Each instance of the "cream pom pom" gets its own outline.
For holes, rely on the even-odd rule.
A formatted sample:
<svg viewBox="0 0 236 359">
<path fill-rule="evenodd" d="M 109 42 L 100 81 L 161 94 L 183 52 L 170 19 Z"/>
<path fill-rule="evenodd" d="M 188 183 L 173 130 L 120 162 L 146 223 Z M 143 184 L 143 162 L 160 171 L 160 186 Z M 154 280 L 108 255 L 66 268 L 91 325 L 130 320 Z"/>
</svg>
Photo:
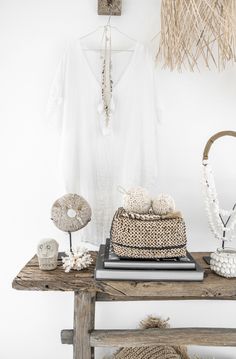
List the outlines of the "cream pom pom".
<svg viewBox="0 0 236 359">
<path fill-rule="evenodd" d="M 164 215 L 168 213 L 174 212 L 175 208 L 175 203 L 173 198 L 168 194 L 161 194 L 153 200 L 152 204 L 153 212 L 156 214 L 160 215 Z"/>
<path fill-rule="evenodd" d="M 148 192 L 145 188 L 139 187 L 134 187 L 125 192 L 123 202 L 123 206 L 126 211 L 135 213 L 144 214 L 148 213 L 151 207 L 152 200 L 151 199 Z"/>
</svg>

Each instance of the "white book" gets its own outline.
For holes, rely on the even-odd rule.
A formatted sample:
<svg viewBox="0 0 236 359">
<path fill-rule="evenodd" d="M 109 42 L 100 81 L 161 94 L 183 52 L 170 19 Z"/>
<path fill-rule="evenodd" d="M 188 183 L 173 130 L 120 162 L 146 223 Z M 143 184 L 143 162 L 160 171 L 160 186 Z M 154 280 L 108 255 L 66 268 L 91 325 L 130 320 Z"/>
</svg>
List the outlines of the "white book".
<svg viewBox="0 0 236 359">
<path fill-rule="evenodd" d="M 147 281 L 202 281 L 204 277 L 204 272 L 202 268 L 196 263 L 195 269 L 177 270 L 169 269 L 171 270 L 151 269 L 140 270 L 128 269 L 112 269 L 104 268 L 105 245 L 101 245 L 98 254 L 96 264 L 95 272 L 95 276 L 96 280 L 124 280 Z"/>
</svg>

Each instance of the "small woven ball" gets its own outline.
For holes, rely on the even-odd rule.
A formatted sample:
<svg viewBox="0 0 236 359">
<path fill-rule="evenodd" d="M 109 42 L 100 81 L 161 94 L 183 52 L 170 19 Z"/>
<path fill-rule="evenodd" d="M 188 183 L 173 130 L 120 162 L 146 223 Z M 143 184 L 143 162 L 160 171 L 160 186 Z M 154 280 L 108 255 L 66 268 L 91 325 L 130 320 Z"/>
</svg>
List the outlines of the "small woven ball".
<svg viewBox="0 0 236 359">
<path fill-rule="evenodd" d="M 152 202 L 148 192 L 145 188 L 139 187 L 135 187 L 130 189 L 124 194 L 123 203 L 123 207 L 126 211 L 136 213 L 143 214 L 148 213 L 151 207 Z"/>
<path fill-rule="evenodd" d="M 159 196 L 154 199 L 152 203 L 152 207 L 154 214 L 163 215 L 174 212 L 175 208 L 175 203 L 173 198 L 168 194 L 160 194 Z"/>
</svg>

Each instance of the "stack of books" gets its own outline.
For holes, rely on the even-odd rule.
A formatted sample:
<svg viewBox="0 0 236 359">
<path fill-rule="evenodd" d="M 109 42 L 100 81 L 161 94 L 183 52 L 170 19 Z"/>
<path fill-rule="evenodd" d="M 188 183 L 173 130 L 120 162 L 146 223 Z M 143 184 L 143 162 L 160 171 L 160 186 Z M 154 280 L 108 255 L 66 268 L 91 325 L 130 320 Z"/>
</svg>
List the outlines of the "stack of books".
<svg viewBox="0 0 236 359">
<path fill-rule="evenodd" d="M 112 250 L 111 242 L 108 238 L 105 245 L 101 245 L 98 253 L 95 271 L 95 278 L 98 280 L 127 280 L 150 281 L 202 281 L 204 276 L 204 271 L 196 262 L 188 251 L 186 257 L 162 259 L 148 260 L 141 259 L 119 258 Z"/>
</svg>

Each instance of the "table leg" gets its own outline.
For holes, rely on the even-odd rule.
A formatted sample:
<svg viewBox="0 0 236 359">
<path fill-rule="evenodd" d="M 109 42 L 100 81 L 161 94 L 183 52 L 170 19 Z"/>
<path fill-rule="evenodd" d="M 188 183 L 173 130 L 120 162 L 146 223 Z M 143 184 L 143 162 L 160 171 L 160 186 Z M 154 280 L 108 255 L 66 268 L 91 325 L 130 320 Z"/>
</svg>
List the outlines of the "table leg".
<svg viewBox="0 0 236 359">
<path fill-rule="evenodd" d="M 73 346 L 73 359 L 90 359 L 94 358 L 94 349 L 90 345 L 90 331 L 94 329 L 95 305 L 95 293 L 85 292 L 75 292 L 74 297 L 74 323 Z"/>
</svg>

